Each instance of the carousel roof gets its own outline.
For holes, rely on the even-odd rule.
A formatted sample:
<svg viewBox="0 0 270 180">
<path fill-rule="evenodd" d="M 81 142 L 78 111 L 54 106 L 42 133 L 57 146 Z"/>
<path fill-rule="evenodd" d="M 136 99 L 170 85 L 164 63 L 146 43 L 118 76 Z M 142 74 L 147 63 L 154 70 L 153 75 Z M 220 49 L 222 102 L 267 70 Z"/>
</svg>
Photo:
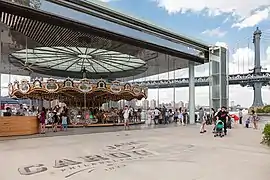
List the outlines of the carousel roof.
<svg viewBox="0 0 270 180">
<path fill-rule="evenodd" d="M 9 62 L 18 67 L 25 67 L 25 69 L 38 73 L 54 76 L 81 78 L 81 69 L 83 65 L 87 69 L 89 78 L 117 78 L 133 76 L 140 74 L 149 68 L 147 75 L 152 75 L 165 72 L 176 69 L 184 68 L 188 66 L 188 61 L 194 61 L 198 63 L 203 63 L 208 61 L 209 51 L 207 45 L 192 40 L 157 27 L 151 26 L 144 22 L 140 22 L 135 19 L 125 19 L 123 15 L 111 12 L 103 7 L 90 3 L 79 1 L 59 1 L 43 0 L 39 10 L 5 1 L 0 1 L 0 7 L 1 11 L 0 22 L 6 25 L 11 29 L 10 34 L 16 43 L 17 52 L 13 52 Z M 170 67 L 168 68 L 168 62 L 164 62 L 167 56 L 173 56 L 174 60 L 170 58 Z"/>
<path fill-rule="evenodd" d="M 91 78 L 94 76 L 99 77 L 106 76 L 106 74 L 116 73 L 120 74 L 122 73 L 129 74 L 140 73 L 146 71 L 147 65 L 145 61 L 134 56 L 126 54 L 111 50 L 99 49 L 95 48 L 77 47 L 36 47 L 38 48 L 17 51 L 11 54 L 13 57 L 17 59 L 19 63 L 23 64 L 27 63 L 29 68 L 33 69 L 37 69 L 37 71 L 42 69 L 42 70 L 45 75 L 47 70 L 50 70 L 50 75 L 57 75 L 69 71 L 71 77 L 75 76 L 84 69 L 89 73 Z M 78 74 L 81 76 L 81 73 Z"/>
</svg>

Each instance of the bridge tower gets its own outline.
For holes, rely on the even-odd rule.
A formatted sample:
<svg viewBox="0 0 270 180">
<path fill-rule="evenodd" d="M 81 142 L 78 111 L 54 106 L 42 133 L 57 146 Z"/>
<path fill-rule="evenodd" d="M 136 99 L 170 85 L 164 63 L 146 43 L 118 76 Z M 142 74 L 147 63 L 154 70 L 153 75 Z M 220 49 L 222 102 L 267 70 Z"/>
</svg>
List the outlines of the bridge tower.
<svg viewBox="0 0 270 180">
<path fill-rule="evenodd" d="M 254 67 L 252 70 L 253 75 L 261 75 L 262 65 L 261 67 L 260 52 L 260 47 L 261 33 L 262 35 L 261 29 L 260 31 L 258 27 L 257 28 L 253 34 L 253 40 L 255 52 Z M 262 99 L 261 88 L 262 90 L 263 82 L 250 82 L 249 84 L 252 88 L 253 86 L 254 95 L 252 107 L 260 107 L 264 106 Z"/>
</svg>

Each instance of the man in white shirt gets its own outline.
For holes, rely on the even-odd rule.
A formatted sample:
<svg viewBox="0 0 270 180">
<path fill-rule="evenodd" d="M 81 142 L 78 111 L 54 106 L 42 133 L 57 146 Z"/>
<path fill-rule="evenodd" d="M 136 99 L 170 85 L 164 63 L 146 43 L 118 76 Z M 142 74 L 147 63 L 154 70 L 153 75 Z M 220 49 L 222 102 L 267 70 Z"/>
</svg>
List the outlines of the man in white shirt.
<svg viewBox="0 0 270 180">
<path fill-rule="evenodd" d="M 125 131 L 127 127 L 129 130 L 129 122 L 130 108 L 129 110 L 128 106 L 125 106 L 124 110 L 123 110 L 124 124 Z"/>
<path fill-rule="evenodd" d="M 156 126 L 159 119 L 160 113 L 161 113 L 158 108 L 155 108 L 154 112 L 153 110 L 154 118 L 154 122 Z"/>
</svg>

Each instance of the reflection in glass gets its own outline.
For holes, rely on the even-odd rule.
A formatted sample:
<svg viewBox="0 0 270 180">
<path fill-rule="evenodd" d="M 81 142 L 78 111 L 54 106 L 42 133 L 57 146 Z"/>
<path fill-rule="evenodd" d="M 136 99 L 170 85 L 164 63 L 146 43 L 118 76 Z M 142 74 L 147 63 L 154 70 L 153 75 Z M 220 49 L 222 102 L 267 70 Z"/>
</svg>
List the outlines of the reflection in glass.
<svg viewBox="0 0 270 180">
<path fill-rule="evenodd" d="M 182 44 L 173 42 L 154 35 L 127 27 L 95 17 L 88 14 L 77 11 L 66 7 L 62 6 L 49 2 L 46 0 L 42 0 L 42 1 L 40 9 L 49 13 L 52 13 L 59 16 L 59 13 L 63 18 L 68 18 L 75 21 L 78 21 L 85 24 L 103 29 L 119 34 L 151 43 L 173 49 L 179 51 L 185 52 L 193 55 L 200 56 L 201 56 L 199 51 L 192 48 L 190 48 Z M 90 12 L 92 12 L 85 8 L 84 9 L 85 11 Z M 82 8 L 84 7 L 79 7 Z"/>
</svg>

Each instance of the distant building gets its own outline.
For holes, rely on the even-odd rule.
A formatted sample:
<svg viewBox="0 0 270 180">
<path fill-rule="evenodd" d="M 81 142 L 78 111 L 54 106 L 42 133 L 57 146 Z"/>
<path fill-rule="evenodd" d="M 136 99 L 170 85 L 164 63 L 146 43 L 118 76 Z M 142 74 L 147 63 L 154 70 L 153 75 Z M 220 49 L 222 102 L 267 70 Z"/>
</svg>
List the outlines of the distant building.
<svg viewBox="0 0 270 180">
<path fill-rule="evenodd" d="M 110 110 L 109 109 L 109 104 L 108 103 L 104 103 L 102 106 L 102 109 L 106 111 Z"/>
<path fill-rule="evenodd" d="M 127 103 L 127 105 L 132 107 L 135 108 L 137 103 L 137 100 L 135 99 L 132 100 Z"/>
<path fill-rule="evenodd" d="M 142 108 L 146 110 L 147 109 L 149 108 L 149 101 L 147 100 L 143 100 L 142 104 Z"/>
<path fill-rule="evenodd" d="M 157 104 L 156 100 L 152 99 L 150 102 L 150 109 L 155 109 L 156 106 L 157 108 Z"/>
<path fill-rule="evenodd" d="M 126 101 L 124 100 L 120 100 L 118 103 L 118 107 L 119 109 L 123 109 L 126 104 Z"/>
</svg>

